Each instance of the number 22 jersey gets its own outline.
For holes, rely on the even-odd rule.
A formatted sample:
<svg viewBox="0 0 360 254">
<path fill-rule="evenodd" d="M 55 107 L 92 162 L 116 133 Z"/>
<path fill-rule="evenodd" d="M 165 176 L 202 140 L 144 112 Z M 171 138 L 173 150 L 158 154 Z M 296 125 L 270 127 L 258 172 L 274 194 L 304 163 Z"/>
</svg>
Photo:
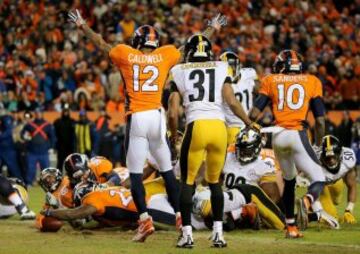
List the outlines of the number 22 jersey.
<svg viewBox="0 0 360 254">
<path fill-rule="evenodd" d="M 203 119 L 218 119 L 224 121 L 225 119 L 222 105 L 223 101 L 222 94 L 222 89 L 224 82 L 231 79 L 227 76 L 228 64 L 224 62 L 216 61 L 209 61 L 207 62 L 196 62 L 177 65 L 171 69 L 172 78 L 176 86 L 175 88 L 173 84 L 172 90 L 177 90 L 181 95 L 183 99 L 183 105 L 185 109 L 186 121 L 186 125 L 196 120 Z"/>
</svg>

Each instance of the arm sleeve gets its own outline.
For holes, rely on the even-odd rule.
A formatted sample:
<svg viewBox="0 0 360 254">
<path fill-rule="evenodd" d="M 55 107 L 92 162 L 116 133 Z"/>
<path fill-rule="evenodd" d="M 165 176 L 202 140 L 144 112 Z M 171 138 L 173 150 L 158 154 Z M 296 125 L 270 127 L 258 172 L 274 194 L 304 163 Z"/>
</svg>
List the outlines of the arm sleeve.
<svg viewBox="0 0 360 254">
<path fill-rule="evenodd" d="M 318 117 L 324 116 L 325 114 L 325 106 L 321 97 L 315 97 L 317 98 L 312 98 L 310 102 L 310 107 L 312 111 L 315 118 Z"/>
<path fill-rule="evenodd" d="M 258 108 L 261 111 L 267 106 L 270 101 L 270 99 L 267 95 L 261 94 L 259 94 L 256 98 L 254 103 L 254 107 Z"/>
</svg>

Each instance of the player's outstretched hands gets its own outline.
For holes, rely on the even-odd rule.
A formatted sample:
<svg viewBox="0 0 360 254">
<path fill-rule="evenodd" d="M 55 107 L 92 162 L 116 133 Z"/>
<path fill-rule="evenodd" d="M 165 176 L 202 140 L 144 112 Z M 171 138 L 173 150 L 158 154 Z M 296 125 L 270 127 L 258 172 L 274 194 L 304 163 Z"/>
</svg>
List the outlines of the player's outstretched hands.
<svg viewBox="0 0 360 254">
<path fill-rule="evenodd" d="M 249 129 L 250 128 L 258 132 L 260 132 L 261 128 L 262 128 L 261 125 L 257 124 L 259 123 L 253 122 L 249 125 Z"/>
<path fill-rule="evenodd" d="M 76 8 L 75 12 L 71 11 L 70 10 L 68 14 L 69 20 L 69 21 L 75 23 L 78 28 L 82 27 L 81 26 L 86 24 L 86 22 L 82 17 L 79 10 L 77 9 Z"/>
<path fill-rule="evenodd" d="M 216 29 L 217 30 L 218 30 L 223 26 L 227 25 L 227 18 L 226 16 L 219 13 L 219 14 L 210 20 L 208 22 L 208 26 L 210 26 Z"/>
</svg>

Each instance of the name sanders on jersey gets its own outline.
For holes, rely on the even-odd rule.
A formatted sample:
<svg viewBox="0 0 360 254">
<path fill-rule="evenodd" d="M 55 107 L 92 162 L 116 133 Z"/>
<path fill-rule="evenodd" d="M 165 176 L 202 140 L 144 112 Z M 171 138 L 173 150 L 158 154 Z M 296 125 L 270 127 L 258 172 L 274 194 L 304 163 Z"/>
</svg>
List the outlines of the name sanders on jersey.
<svg viewBox="0 0 360 254">
<path fill-rule="evenodd" d="M 162 55 L 161 54 L 147 55 L 139 55 L 130 53 L 128 56 L 128 61 L 132 63 L 137 63 L 141 64 L 143 63 L 150 64 L 154 64 L 159 63 L 163 61 Z"/>
</svg>

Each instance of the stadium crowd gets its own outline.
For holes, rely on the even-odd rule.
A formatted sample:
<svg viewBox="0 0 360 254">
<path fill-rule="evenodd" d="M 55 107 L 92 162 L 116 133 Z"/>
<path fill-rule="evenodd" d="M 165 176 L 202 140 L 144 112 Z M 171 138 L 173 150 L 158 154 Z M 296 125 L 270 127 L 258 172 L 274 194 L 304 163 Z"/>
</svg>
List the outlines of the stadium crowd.
<svg viewBox="0 0 360 254">
<path fill-rule="evenodd" d="M 226 1 L 216 7 L 211 1 L 201 1 L 198 8 L 180 1 L 169 0 L 147 1 L 21 1 L 4 0 L 0 6 L 0 25 L 2 29 L 0 33 L 0 101 L 8 111 L 33 110 L 39 106 L 43 109 L 60 111 L 63 104 L 68 103 L 73 110 L 100 110 L 105 108 L 107 112 L 124 111 L 124 94 L 120 75 L 103 54 L 89 42 L 78 35 L 75 28 L 67 22 L 67 10 L 79 8 L 89 24 L 111 44 L 129 41 L 136 27 L 142 24 L 151 24 L 161 33 L 161 44 L 175 43 L 179 45 L 191 34 L 203 29 L 205 21 L 213 14 L 219 11 L 227 16 L 230 24 L 215 36 L 214 52 L 218 55 L 224 50 L 231 50 L 239 54 L 243 66 L 256 68 L 260 77 L 270 72 L 274 57 L 282 48 L 291 48 L 303 54 L 308 71 L 318 76 L 322 81 L 326 104 L 329 109 L 359 109 L 360 93 L 360 1 L 295 1 L 288 0 L 274 1 L 252 1 L 248 0 Z"/>
</svg>

